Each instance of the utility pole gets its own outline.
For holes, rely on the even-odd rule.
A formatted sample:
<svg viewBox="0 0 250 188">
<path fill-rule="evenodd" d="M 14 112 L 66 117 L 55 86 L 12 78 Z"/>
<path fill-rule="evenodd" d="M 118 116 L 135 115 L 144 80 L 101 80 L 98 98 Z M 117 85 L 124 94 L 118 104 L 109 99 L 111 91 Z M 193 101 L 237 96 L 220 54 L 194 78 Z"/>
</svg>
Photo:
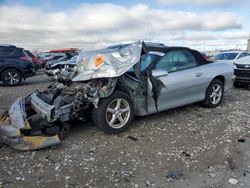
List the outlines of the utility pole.
<svg viewBox="0 0 250 188">
<path fill-rule="evenodd" d="M 247 43 L 247 51 L 250 52 L 250 34 L 249 32 L 249 37 Z"/>
</svg>

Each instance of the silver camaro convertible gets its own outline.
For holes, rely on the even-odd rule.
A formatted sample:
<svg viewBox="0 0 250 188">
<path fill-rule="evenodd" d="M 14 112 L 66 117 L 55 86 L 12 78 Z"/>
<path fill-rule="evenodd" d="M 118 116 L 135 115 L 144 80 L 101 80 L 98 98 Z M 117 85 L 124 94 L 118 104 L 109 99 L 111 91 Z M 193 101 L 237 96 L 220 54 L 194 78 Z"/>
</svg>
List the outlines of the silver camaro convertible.
<svg viewBox="0 0 250 188">
<path fill-rule="evenodd" d="M 94 123 L 103 130 L 108 133 L 119 133 L 125 131 L 132 123 L 134 116 L 143 116 L 198 102 L 203 102 L 205 106 L 213 108 L 219 106 L 222 100 L 224 92 L 232 88 L 235 77 L 233 64 L 206 61 L 198 51 L 183 47 L 168 47 L 160 44 L 146 43 L 140 41 L 130 44 L 113 46 L 108 48 L 94 51 L 86 51 L 81 53 L 78 58 L 74 74 L 70 76 L 62 75 L 44 91 L 36 91 L 25 97 L 20 98 L 10 107 L 9 111 L 4 113 L 1 118 L 0 127 L 0 132 L 2 140 L 13 148 L 19 150 L 30 150 L 43 148 L 60 143 L 60 139 L 65 135 L 69 128 L 68 122 L 74 119 L 78 119 L 84 121 L 87 117 L 92 116 Z M 33 118 L 39 116 L 40 120 L 37 123 L 33 123 Z"/>
</svg>

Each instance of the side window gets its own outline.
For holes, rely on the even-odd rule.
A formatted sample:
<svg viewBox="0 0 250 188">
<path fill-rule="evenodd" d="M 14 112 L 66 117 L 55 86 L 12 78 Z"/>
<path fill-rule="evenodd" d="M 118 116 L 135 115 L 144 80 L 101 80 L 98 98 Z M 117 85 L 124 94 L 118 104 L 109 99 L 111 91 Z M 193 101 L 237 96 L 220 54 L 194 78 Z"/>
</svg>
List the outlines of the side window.
<svg viewBox="0 0 250 188">
<path fill-rule="evenodd" d="M 176 51 L 172 51 L 168 52 L 158 63 L 157 62 L 156 69 L 164 69 L 168 71 L 168 72 L 172 72 L 182 70 L 189 68 L 191 68 L 197 66 L 196 60 L 195 59 L 191 53 L 186 50 L 174 50 Z"/>
<path fill-rule="evenodd" d="M 149 53 L 149 54 L 144 55 L 141 60 L 141 71 L 143 71 L 147 69 L 151 64 L 151 63 L 156 62 L 161 58 L 161 56 L 156 54 Z"/>
<path fill-rule="evenodd" d="M 6 47 L 0 47 L 0 56 L 7 56 L 12 54 L 14 50 L 10 48 Z"/>
</svg>

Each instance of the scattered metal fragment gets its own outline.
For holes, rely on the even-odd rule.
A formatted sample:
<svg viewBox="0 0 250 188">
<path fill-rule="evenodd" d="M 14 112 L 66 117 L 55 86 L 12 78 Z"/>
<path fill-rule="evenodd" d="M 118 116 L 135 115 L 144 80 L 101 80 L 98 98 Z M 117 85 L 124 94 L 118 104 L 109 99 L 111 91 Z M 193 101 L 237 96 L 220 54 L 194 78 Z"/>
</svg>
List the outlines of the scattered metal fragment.
<svg viewBox="0 0 250 188">
<path fill-rule="evenodd" d="M 127 136 L 127 138 L 133 141 L 138 141 L 138 138 L 131 136 Z"/>
</svg>

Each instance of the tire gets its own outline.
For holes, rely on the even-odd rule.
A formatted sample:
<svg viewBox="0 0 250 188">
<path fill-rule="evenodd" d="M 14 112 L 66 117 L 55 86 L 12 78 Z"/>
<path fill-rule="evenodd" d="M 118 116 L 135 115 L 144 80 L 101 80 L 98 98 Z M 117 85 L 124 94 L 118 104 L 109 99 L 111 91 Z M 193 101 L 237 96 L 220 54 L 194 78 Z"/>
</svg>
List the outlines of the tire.
<svg viewBox="0 0 250 188">
<path fill-rule="evenodd" d="M 18 70 L 14 69 L 7 69 L 4 71 L 3 72 L 1 76 L 1 79 L 5 85 L 10 86 L 16 86 L 20 84 L 21 84 L 22 80 L 22 75 Z"/>
<path fill-rule="evenodd" d="M 134 117 L 134 105 L 129 95 L 121 91 L 114 91 L 113 94 L 106 98 L 100 100 L 99 103 L 98 108 L 93 107 L 92 117 L 95 125 L 99 127 L 105 132 L 111 134 L 117 134 L 123 132 L 128 129 L 128 128 L 132 122 Z"/>
<path fill-rule="evenodd" d="M 221 80 L 214 79 L 210 84 L 207 89 L 205 98 L 204 103 L 205 106 L 210 108 L 214 108 L 218 107 L 221 103 L 224 95 L 224 86 Z"/>
</svg>

